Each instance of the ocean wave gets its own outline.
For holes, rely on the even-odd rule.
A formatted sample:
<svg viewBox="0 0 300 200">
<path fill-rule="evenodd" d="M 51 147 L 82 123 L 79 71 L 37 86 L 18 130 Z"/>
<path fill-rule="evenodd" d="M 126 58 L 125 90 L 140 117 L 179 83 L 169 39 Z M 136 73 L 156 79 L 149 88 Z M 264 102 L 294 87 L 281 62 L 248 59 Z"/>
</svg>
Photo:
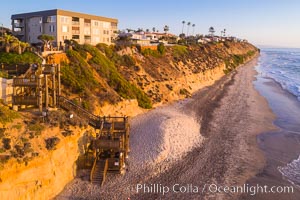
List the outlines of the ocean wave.
<svg viewBox="0 0 300 200">
<path fill-rule="evenodd" d="M 282 86 L 282 88 L 288 91 L 297 97 L 300 102 L 300 52 L 292 49 L 291 52 L 287 49 L 283 50 L 278 50 L 274 49 L 272 50 L 266 50 L 262 52 L 262 55 L 260 60 L 259 69 L 264 76 L 272 78 Z"/>
<path fill-rule="evenodd" d="M 292 183 L 296 185 L 300 186 L 300 157 L 299 155 L 298 159 L 294 160 L 290 163 L 283 167 L 278 167 L 279 172 Z"/>
</svg>

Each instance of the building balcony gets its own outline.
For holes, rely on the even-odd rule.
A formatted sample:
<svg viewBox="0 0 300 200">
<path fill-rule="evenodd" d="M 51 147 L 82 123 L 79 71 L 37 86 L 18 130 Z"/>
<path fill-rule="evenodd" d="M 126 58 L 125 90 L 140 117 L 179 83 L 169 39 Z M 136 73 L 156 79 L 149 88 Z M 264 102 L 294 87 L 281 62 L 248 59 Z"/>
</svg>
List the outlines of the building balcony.
<svg viewBox="0 0 300 200">
<path fill-rule="evenodd" d="M 80 34 L 80 30 L 72 30 L 72 34 L 75 35 L 79 35 Z"/>
<path fill-rule="evenodd" d="M 16 22 L 18 23 L 13 23 L 13 27 L 24 27 L 24 23 L 22 22 Z"/>
<path fill-rule="evenodd" d="M 20 36 L 25 35 L 24 31 L 13 31 L 13 35 L 17 35 Z"/>
<path fill-rule="evenodd" d="M 75 26 L 79 26 L 80 24 L 80 22 L 78 21 L 72 21 L 72 25 Z"/>
<path fill-rule="evenodd" d="M 91 44 L 91 39 L 85 39 L 84 42 L 86 44 Z"/>
</svg>

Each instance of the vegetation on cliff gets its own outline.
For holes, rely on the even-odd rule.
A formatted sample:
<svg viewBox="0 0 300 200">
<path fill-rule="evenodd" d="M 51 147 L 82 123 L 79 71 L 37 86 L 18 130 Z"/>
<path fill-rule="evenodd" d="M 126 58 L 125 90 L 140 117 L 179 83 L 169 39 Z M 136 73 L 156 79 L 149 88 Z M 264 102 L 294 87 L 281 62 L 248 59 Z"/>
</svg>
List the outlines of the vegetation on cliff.
<svg viewBox="0 0 300 200">
<path fill-rule="evenodd" d="M 13 65 L 20 64 L 37 63 L 41 63 L 42 61 L 40 58 L 33 53 L 29 52 L 25 52 L 21 54 L 13 53 L 0 52 L 0 64 L 6 64 Z"/>
<path fill-rule="evenodd" d="M 70 60 L 70 64 L 63 64 L 62 71 L 62 82 L 72 90 L 72 92 L 77 92 L 81 94 L 85 93 L 88 94 L 95 94 L 96 96 L 100 93 L 106 92 L 104 88 L 96 81 L 95 77 L 94 72 L 98 73 L 113 90 L 116 91 L 119 96 L 126 99 L 137 99 L 140 107 L 147 108 L 151 108 L 152 106 L 151 101 L 143 91 L 136 86 L 125 79 L 118 71 L 115 64 L 119 66 L 123 64 L 128 67 L 134 64 L 134 62 L 130 56 L 120 56 L 107 47 L 102 46 L 94 47 L 90 45 L 81 45 L 83 46 L 77 44 L 76 48 L 73 50 L 68 50 L 67 54 Z M 107 99 L 98 99 L 103 101 L 108 100 L 111 104 L 116 99 L 112 98 L 109 98 Z M 105 56 L 101 50 L 103 50 L 109 56 Z M 112 62 L 108 57 L 114 58 Z M 88 60 L 87 55 L 91 55 Z"/>
<path fill-rule="evenodd" d="M 257 49 L 249 43 L 241 42 L 222 42 L 203 45 L 193 45 L 185 46 L 181 45 L 167 46 L 160 44 L 156 50 L 152 48 L 142 48 L 138 46 L 125 47 L 123 46 L 110 46 L 103 44 L 99 44 L 95 47 L 90 45 L 81 45 L 74 43 L 72 50 L 68 50 L 67 55 L 71 62 L 62 64 L 62 81 L 65 86 L 65 92 L 72 96 L 77 95 L 82 99 L 81 105 L 92 110 L 93 101 L 97 101 L 101 104 L 108 102 L 113 104 L 123 99 L 137 99 L 139 106 L 143 108 L 151 108 L 153 103 L 166 102 L 170 100 L 168 96 L 172 95 L 183 96 L 189 96 L 192 91 L 187 78 L 192 75 L 199 76 L 206 76 L 205 72 L 220 66 L 224 66 L 223 70 L 225 74 L 233 70 L 238 66 L 254 55 Z M 80 103 L 76 99 L 75 103 Z"/>
</svg>

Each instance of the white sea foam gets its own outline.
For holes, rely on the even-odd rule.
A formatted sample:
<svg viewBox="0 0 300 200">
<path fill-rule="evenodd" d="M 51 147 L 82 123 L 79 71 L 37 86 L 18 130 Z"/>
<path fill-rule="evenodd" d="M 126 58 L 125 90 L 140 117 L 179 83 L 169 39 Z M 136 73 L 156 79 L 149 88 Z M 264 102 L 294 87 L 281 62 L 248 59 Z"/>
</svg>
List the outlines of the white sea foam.
<svg viewBox="0 0 300 200">
<path fill-rule="evenodd" d="M 283 176 L 288 179 L 292 183 L 300 186 L 300 155 L 299 158 L 295 160 L 283 167 L 278 167 L 278 169 Z"/>
<path fill-rule="evenodd" d="M 300 49 L 264 49 L 260 60 L 260 64 L 258 69 L 263 76 L 270 77 L 281 85 L 283 89 L 284 89 L 295 95 L 300 102 Z M 285 178 L 291 182 L 300 186 L 300 155 L 299 158 L 286 165 L 287 166 L 279 167 L 278 169 Z"/>
<path fill-rule="evenodd" d="M 265 76 L 273 78 L 277 82 L 281 85 L 283 89 L 287 90 L 298 98 L 299 102 L 300 100 L 300 50 L 291 49 L 289 50 L 271 49 L 273 50 L 263 50 L 259 69 Z"/>
</svg>

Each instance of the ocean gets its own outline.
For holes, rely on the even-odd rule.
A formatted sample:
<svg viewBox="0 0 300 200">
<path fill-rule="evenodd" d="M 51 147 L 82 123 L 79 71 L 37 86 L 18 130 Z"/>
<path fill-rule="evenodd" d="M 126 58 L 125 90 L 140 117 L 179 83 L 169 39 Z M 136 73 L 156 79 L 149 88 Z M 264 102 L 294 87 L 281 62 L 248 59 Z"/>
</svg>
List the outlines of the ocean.
<svg viewBox="0 0 300 200">
<path fill-rule="evenodd" d="M 269 77 L 273 79 L 281 85 L 283 89 L 287 90 L 298 98 L 300 102 L 300 49 L 263 49 L 261 53 L 260 66 L 260 71 L 265 76 Z"/>
<path fill-rule="evenodd" d="M 263 49 L 262 48 L 258 66 L 256 68 L 259 74 L 257 79 L 265 79 L 263 80 L 271 79 L 281 86 L 285 90 L 295 96 L 296 103 L 291 103 L 294 105 L 286 105 L 285 102 L 281 101 L 277 99 L 271 99 L 267 97 L 268 95 L 265 96 L 273 112 L 278 116 L 274 123 L 277 126 L 286 133 L 296 134 L 300 134 L 300 49 Z M 300 186 L 300 154 L 299 157 L 289 163 L 285 164 L 284 166 L 278 167 L 279 172 L 281 173 L 284 178 L 293 183 Z M 299 143 L 299 150 L 300 148 L 300 141 Z"/>
</svg>

